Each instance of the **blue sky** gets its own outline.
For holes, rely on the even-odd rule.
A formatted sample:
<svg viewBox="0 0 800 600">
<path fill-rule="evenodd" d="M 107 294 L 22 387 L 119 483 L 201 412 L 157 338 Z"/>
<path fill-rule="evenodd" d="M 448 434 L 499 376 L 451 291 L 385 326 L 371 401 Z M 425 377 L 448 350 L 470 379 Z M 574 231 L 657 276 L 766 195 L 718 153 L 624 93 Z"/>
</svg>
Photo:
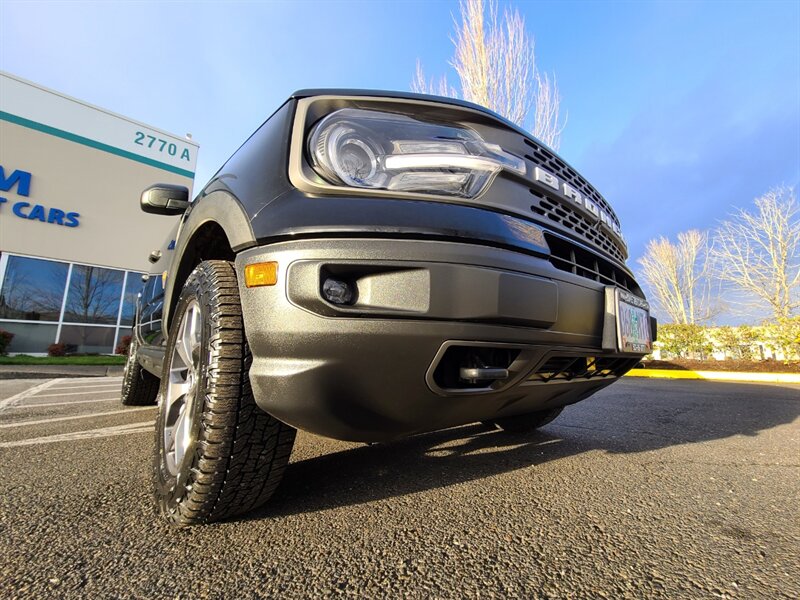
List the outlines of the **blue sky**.
<svg viewBox="0 0 800 600">
<path fill-rule="evenodd" d="M 640 256 L 648 239 L 689 229 L 711 227 L 734 206 L 748 206 L 754 197 L 780 182 L 795 186 L 800 180 L 800 2 L 514 2 L 536 39 L 538 66 L 556 74 L 568 119 L 559 153 L 585 174 L 617 209 L 634 260 Z M 456 1 L 151 3 L 143 2 L 0 2 L 0 69 L 177 134 L 191 132 L 200 146 L 197 180 L 198 189 L 251 132 L 294 90 L 305 87 L 357 87 L 407 90 L 418 58 L 429 75 L 453 74 L 450 70 L 452 16 L 459 10 Z"/>
</svg>

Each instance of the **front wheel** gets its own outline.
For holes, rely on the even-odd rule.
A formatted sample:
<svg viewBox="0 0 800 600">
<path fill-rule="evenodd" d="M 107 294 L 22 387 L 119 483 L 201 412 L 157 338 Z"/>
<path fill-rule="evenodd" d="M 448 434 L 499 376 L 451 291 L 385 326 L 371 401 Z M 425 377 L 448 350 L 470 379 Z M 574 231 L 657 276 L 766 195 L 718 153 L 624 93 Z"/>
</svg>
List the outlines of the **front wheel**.
<svg viewBox="0 0 800 600">
<path fill-rule="evenodd" d="M 257 408 L 248 377 L 251 355 L 245 336 L 236 275 L 232 263 L 224 261 L 204 261 L 192 272 L 182 290 L 169 333 L 160 390 L 160 405 L 157 419 L 154 461 L 154 486 L 157 509 L 172 524 L 179 527 L 214 521 L 246 512 L 265 502 L 277 488 L 289 459 L 297 430 Z"/>
<path fill-rule="evenodd" d="M 551 409 L 535 412 L 522 415 L 499 418 L 485 423 L 488 425 L 492 425 L 511 433 L 530 433 L 551 422 L 560 415 L 564 407 L 559 407 Z"/>
</svg>

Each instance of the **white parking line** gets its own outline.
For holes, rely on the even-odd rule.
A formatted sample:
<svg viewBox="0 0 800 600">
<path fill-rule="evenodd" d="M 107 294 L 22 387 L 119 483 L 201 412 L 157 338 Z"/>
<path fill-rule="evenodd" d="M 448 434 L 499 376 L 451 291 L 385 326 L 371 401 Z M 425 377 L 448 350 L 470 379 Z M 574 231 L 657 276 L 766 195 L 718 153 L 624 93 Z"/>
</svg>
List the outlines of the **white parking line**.
<svg viewBox="0 0 800 600">
<path fill-rule="evenodd" d="M 109 383 L 105 383 L 93 385 L 63 386 L 49 388 L 53 391 L 59 390 L 94 389 L 102 388 L 107 387 L 117 387 L 121 384 L 118 382 L 113 382 Z"/>
<path fill-rule="evenodd" d="M 104 412 L 81 415 L 54 418 L 30 421 L 15 422 L 15 423 L 0 424 L 0 428 L 8 428 L 42 424 L 72 420 L 89 418 L 136 412 L 146 410 L 152 410 L 157 408 L 157 406 L 147 406 L 149 407 L 131 408 L 121 410 Z"/>
<path fill-rule="evenodd" d="M 31 403 L 13 406 L 8 408 L 13 409 L 20 409 L 44 407 L 70 406 L 74 405 L 105 402 L 114 401 L 119 401 L 119 396 L 115 396 L 111 398 L 80 401 L 82 400 L 74 400 L 65 402 Z"/>
<path fill-rule="evenodd" d="M 118 426 L 55 435 L 8 442 L 0 442 L 0 448 L 7 448 L 32 445 L 67 441 L 71 441 L 140 433 L 152 433 L 153 429 L 153 424 L 151 421 L 134 423 Z"/>
<path fill-rule="evenodd" d="M 84 378 L 61 378 L 59 381 L 59 387 L 64 388 L 72 387 L 73 388 L 92 387 L 116 384 L 121 384 L 122 378 L 120 377 L 88 377 Z"/>
<path fill-rule="evenodd" d="M 54 397 L 81 395 L 90 394 L 109 393 L 110 390 L 99 390 L 95 391 L 71 392 L 64 393 L 46 394 L 37 394 L 33 397 L 37 398 Z M 52 391 L 52 387 L 51 389 L 46 391 Z"/>
<path fill-rule="evenodd" d="M 0 412 L 35 394 L 40 391 L 46 390 L 57 383 L 64 380 L 58 379 L 52 379 L 36 386 L 34 386 L 15 395 L 0 401 Z"/>
</svg>

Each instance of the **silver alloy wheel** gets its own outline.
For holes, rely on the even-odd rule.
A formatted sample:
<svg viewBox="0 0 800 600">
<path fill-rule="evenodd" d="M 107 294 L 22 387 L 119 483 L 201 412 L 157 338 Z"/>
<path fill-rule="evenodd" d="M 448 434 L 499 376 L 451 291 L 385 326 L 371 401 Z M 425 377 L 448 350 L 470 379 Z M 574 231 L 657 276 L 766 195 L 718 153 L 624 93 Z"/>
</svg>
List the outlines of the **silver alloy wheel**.
<svg viewBox="0 0 800 600">
<path fill-rule="evenodd" d="M 200 348 L 201 342 L 202 318 L 200 306 L 196 300 L 192 300 L 187 307 L 178 326 L 175 344 L 168 364 L 167 383 L 163 399 L 165 415 L 163 437 L 166 466 L 171 475 L 177 476 L 179 468 L 191 443 L 194 430 L 194 406 L 199 378 Z"/>
</svg>

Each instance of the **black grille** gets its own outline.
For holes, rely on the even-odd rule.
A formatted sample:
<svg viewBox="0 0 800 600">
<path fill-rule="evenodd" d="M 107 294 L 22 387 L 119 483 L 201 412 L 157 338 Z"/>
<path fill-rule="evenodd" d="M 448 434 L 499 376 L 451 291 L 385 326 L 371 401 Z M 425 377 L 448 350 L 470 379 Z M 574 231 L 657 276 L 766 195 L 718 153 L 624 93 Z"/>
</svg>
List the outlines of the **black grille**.
<svg viewBox="0 0 800 600">
<path fill-rule="evenodd" d="M 582 237 L 592 244 L 619 261 L 624 263 L 624 256 L 622 252 L 609 236 L 603 232 L 594 224 L 580 214 L 559 203 L 552 201 L 535 190 L 529 190 L 535 199 L 535 203 L 531 205 L 531 209 L 534 213 L 543 216 Z"/>
<path fill-rule="evenodd" d="M 640 359 L 636 358 L 612 357 L 599 356 L 595 357 L 552 356 L 527 377 L 529 382 L 547 383 L 553 381 L 562 381 L 585 380 L 616 378 L 621 376 L 636 365 Z"/>
<path fill-rule="evenodd" d="M 593 223 L 581 214 L 560 203 L 552 201 L 536 190 L 530 189 L 536 200 L 530 209 L 535 213 L 540 215 L 585 238 L 618 260 L 624 261 L 625 257 L 624 251 L 612 237 L 600 229 L 598 224 Z M 589 198 L 610 215 L 615 214 L 605 199 L 582 176 L 547 149 L 523 137 L 524 142 L 531 150 L 530 154 L 526 154 L 525 158 L 556 176 Z"/>
<path fill-rule="evenodd" d="M 583 177 L 576 172 L 563 161 L 545 148 L 534 143 L 526 138 L 523 139 L 526 145 L 532 149 L 531 154 L 525 157 L 555 175 L 592 200 L 611 215 L 615 214 L 611 207 L 595 188 L 588 183 Z"/>
<path fill-rule="evenodd" d="M 627 272 L 600 256 L 562 238 L 546 232 L 545 235 L 550 251 L 549 261 L 557 268 L 605 285 L 614 285 L 625 289 L 638 296 L 642 297 L 641 289 Z"/>
</svg>

